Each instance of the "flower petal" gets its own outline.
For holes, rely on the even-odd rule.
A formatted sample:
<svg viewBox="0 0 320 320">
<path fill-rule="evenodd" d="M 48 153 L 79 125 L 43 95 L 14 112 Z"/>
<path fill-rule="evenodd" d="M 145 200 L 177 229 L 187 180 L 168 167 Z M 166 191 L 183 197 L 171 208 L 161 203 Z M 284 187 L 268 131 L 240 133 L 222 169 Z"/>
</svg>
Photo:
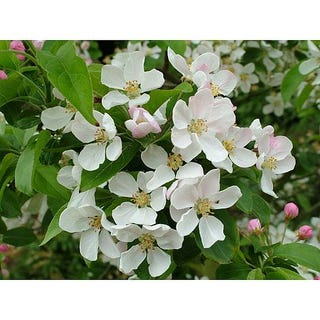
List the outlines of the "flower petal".
<svg viewBox="0 0 320 320">
<path fill-rule="evenodd" d="M 130 224 L 125 226 L 123 225 L 116 225 L 111 228 L 112 234 L 113 235 L 115 235 L 120 241 L 127 242 L 131 242 L 139 238 L 142 233 L 141 228 L 136 225 L 132 224 Z"/>
<path fill-rule="evenodd" d="M 97 260 L 99 241 L 99 232 L 95 230 L 91 229 L 81 233 L 80 240 L 80 254 L 85 258 L 90 261 L 94 261 Z"/>
<path fill-rule="evenodd" d="M 223 241 L 225 238 L 225 236 L 223 232 L 224 226 L 222 222 L 215 217 L 211 216 L 206 216 L 208 217 L 203 217 L 200 219 L 199 226 L 199 230 L 202 243 L 204 248 L 208 248 L 212 246 L 215 242 L 219 241 Z"/>
<path fill-rule="evenodd" d="M 99 247 L 103 254 L 112 259 L 120 257 L 120 252 L 117 245 L 115 243 L 107 230 L 102 229 L 100 233 L 99 242 Z"/>
<path fill-rule="evenodd" d="M 257 158 L 255 152 L 252 151 L 245 148 L 235 148 L 232 153 L 229 154 L 229 156 L 233 163 L 242 168 L 245 168 L 253 166 L 257 161 Z"/>
<path fill-rule="evenodd" d="M 118 91 L 111 91 L 104 95 L 102 99 L 102 104 L 105 109 L 108 110 L 115 106 L 122 105 L 126 104 L 129 100 L 129 99 L 125 94 L 121 93 Z"/>
<path fill-rule="evenodd" d="M 133 270 L 137 269 L 139 265 L 143 262 L 146 256 L 146 253 L 141 250 L 139 245 L 135 245 L 130 248 L 130 249 L 126 251 L 121 253 L 120 258 L 120 265 L 119 267 L 121 271 L 127 274 L 131 272 Z"/>
<path fill-rule="evenodd" d="M 123 203 L 114 209 L 112 211 L 112 216 L 114 220 L 117 225 L 124 225 L 129 224 L 131 223 L 131 219 L 134 214 L 137 210 L 138 209 L 133 203 L 127 202 L 123 202 Z"/>
<path fill-rule="evenodd" d="M 142 81 L 141 84 L 141 92 L 144 92 L 149 91 L 162 87 L 162 86 L 164 83 L 164 78 L 162 72 L 159 71 L 155 69 L 153 69 L 150 71 L 144 72 L 144 76 Z"/>
<path fill-rule="evenodd" d="M 183 215 L 178 223 L 177 222 L 176 228 L 179 235 L 184 236 L 189 235 L 197 226 L 199 222 L 199 220 L 196 213 L 193 209 L 190 209 Z"/>
<path fill-rule="evenodd" d="M 215 54 L 210 52 L 206 52 L 197 57 L 190 67 L 190 71 L 193 73 L 200 70 L 206 73 L 209 73 L 214 72 L 218 69 L 220 64 L 220 60 L 218 56 Z"/>
<path fill-rule="evenodd" d="M 176 249 L 180 249 L 182 246 L 182 245 L 184 238 L 178 234 L 178 233 L 176 230 L 170 229 L 162 236 L 157 238 L 156 240 L 159 247 L 166 250 Z"/>
<path fill-rule="evenodd" d="M 148 167 L 152 169 L 157 169 L 160 165 L 164 165 L 167 163 L 168 155 L 166 151 L 161 147 L 155 144 L 150 144 L 141 154 L 141 158 L 144 164 Z"/>
<path fill-rule="evenodd" d="M 239 199 L 242 195 L 240 188 L 237 186 L 231 186 L 221 191 L 216 193 L 209 198 L 213 202 L 212 207 L 214 209 L 221 209 L 228 208 L 234 205 Z"/>
<path fill-rule="evenodd" d="M 151 192 L 151 199 L 150 204 L 152 208 L 156 211 L 160 211 L 165 207 L 166 201 L 166 188 L 164 187 L 160 188 L 159 188 Z"/>
<path fill-rule="evenodd" d="M 204 174 L 202 166 L 200 164 L 192 162 L 189 162 L 179 168 L 176 174 L 176 179 L 181 179 L 198 178 L 203 176 Z"/>
<path fill-rule="evenodd" d="M 119 89 L 123 90 L 123 87 L 124 89 L 126 83 L 125 82 L 123 71 L 122 69 L 116 66 L 110 65 L 104 65 L 101 70 L 101 83 L 111 88 Z"/>
<path fill-rule="evenodd" d="M 92 171 L 98 169 L 100 165 L 101 164 L 105 161 L 106 145 L 105 143 L 101 144 L 95 143 L 91 144 L 89 144 L 85 146 L 84 147 L 80 153 L 78 159 L 79 163 L 85 170 Z"/>
<path fill-rule="evenodd" d="M 69 189 L 72 189 L 78 185 L 78 181 L 75 180 L 72 174 L 72 169 L 75 167 L 71 166 L 65 166 L 60 169 L 57 176 L 57 181 L 62 185 Z"/>
<path fill-rule="evenodd" d="M 136 209 L 132 214 L 130 218 L 130 223 L 133 223 L 143 225 L 151 225 L 155 224 L 157 216 L 157 214 L 155 210 L 149 207 L 145 207 L 141 208 L 136 208 Z"/>
<path fill-rule="evenodd" d="M 88 218 L 82 216 L 79 210 L 79 208 L 70 207 L 63 210 L 63 211 L 60 216 L 59 221 L 59 226 L 61 229 L 71 233 L 77 232 L 81 232 L 89 229 L 90 227 Z"/>
<path fill-rule="evenodd" d="M 172 205 L 170 205 L 169 208 L 170 215 L 172 219 L 176 222 L 178 222 L 181 218 L 183 214 L 185 214 L 188 209 L 177 209 Z"/>
<path fill-rule="evenodd" d="M 179 100 L 175 105 L 173 109 L 173 118 L 174 126 L 178 129 L 186 129 L 188 125 L 192 119 L 192 114 L 191 110 L 186 104 L 183 100 Z"/>
<path fill-rule="evenodd" d="M 186 148 L 190 146 L 192 142 L 190 135 L 187 129 L 178 129 L 175 127 L 172 128 L 171 138 L 173 145 L 179 148 Z"/>
<path fill-rule="evenodd" d="M 122 141 L 120 137 L 116 136 L 115 136 L 112 141 L 111 144 L 108 145 L 106 149 L 106 156 L 108 160 L 113 161 L 117 160 L 121 154 L 122 152 Z"/>
<path fill-rule="evenodd" d="M 302 75 L 306 75 L 315 70 L 320 67 L 319 66 L 319 65 L 316 58 L 311 58 L 301 63 L 299 67 L 299 71 Z"/>
<path fill-rule="evenodd" d="M 235 75 L 231 72 L 228 70 L 222 70 L 211 76 L 211 83 L 215 84 L 218 87 L 221 94 L 225 95 L 229 95 L 234 89 L 237 83 L 237 79 Z"/>
<path fill-rule="evenodd" d="M 130 53 L 129 57 L 124 68 L 124 77 L 126 81 L 137 81 L 140 85 L 143 80 L 144 74 L 144 65 L 145 57 L 141 51 L 138 51 Z"/>
<path fill-rule="evenodd" d="M 47 129 L 55 131 L 64 127 L 69 123 L 74 115 L 74 113 L 69 111 L 65 108 L 58 106 L 50 108 L 49 108 L 45 110 L 41 113 L 41 121 L 43 124 Z"/>
<path fill-rule="evenodd" d="M 195 186 L 193 185 L 183 185 L 175 190 L 172 195 L 171 198 L 171 204 L 177 209 L 183 209 L 193 207 L 194 204 L 199 197 L 198 192 Z"/>
<path fill-rule="evenodd" d="M 147 257 L 147 261 L 149 265 L 149 269 L 148 267 L 149 272 L 152 277 L 157 277 L 163 274 L 169 267 L 171 263 L 171 259 L 170 255 L 166 253 L 157 247 L 152 250 L 148 250 Z"/>
<path fill-rule="evenodd" d="M 271 171 L 269 170 L 264 170 L 262 171 L 261 184 L 261 188 L 263 192 L 272 196 L 276 198 L 278 198 L 278 196 L 274 193 L 273 188 L 272 177 L 273 175 Z"/>
<path fill-rule="evenodd" d="M 274 173 L 279 174 L 285 173 L 294 169 L 296 162 L 295 158 L 290 154 L 288 156 L 281 160 L 277 161 L 277 166 L 273 171 Z"/>
<path fill-rule="evenodd" d="M 148 94 L 144 93 L 143 94 L 134 99 L 130 99 L 129 102 L 129 107 L 133 106 L 142 105 L 146 103 L 150 100 L 150 96 Z"/>
<path fill-rule="evenodd" d="M 198 186 L 199 197 L 202 198 L 207 198 L 212 196 L 212 195 L 217 193 L 220 189 L 220 170 L 218 169 L 212 169 L 204 176 L 201 179 Z"/>
<path fill-rule="evenodd" d="M 181 56 L 177 54 L 169 47 L 168 47 L 167 51 L 168 55 L 168 59 L 172 66 L 183 75 L 185 76 L 189 74 L 190 73 L 185 59 Z"/>
<path fill-rule="evenodd" d="M 121 197 L 132 197 L 134 193 L 138 191 L 138 185 L 134 178 L 128 173 L 124 172 L 120 172 L 110 179 L 109 184 L 109 190 L 113 193 Z"/>
<path fill-rule="evenodd" d="M 175 177 L 175 175 L 172 169 L 166 165 L 161 165 L 155 170 L 153 178 L 147 183 L 147 188 L 150 190 L 154 190 L 158 188 L 168 182 L 174 179 Z"/>
<path fill-rule="evenodd" d="M 209 134 L 204 134 L 199 137 L 199 142 L 205 155 L 208 160 L 214 162 L 218 162 L 222 161 L 226 159 L 228 155 L 228 153 L 221 143 L 212 133 L 207 133 Z"/>
</svg>

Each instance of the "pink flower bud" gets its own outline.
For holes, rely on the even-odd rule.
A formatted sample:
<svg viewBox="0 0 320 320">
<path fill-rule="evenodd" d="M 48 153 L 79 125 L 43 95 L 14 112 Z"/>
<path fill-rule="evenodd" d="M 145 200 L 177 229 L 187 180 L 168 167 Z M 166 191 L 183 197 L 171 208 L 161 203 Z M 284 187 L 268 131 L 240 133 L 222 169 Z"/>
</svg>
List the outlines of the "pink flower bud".
<svg viewBox="0 0 320 320">
<path fill-rule="evenodd" d="M 9 49 L 10 48 L 12 50 L 20 51 L 25 52 L 25 48 L 23 42 L 19 40 L 13 40 L 15 41 L 11 41 Z M 25 58 L 25 56 L 23 55 L 18 54 L 16 55 L 19 60 L 23 61 Z"/>
<path fill-rule="evenodd" d="M 8 245 L 3 243 L 4 244 L 0 244 L 0 253 L 3 253 L 8 251 L 9 250 L 9 246 Z"/>
<path fill-rule="evenodd" d="M 8 78 L 7 74 L 2 70 L 0 70 L 0 80 L 3 80 Z"/>
<path fill-rule="evenodd" d="M 305 226 L 301 226 L 298 231 L 297 238 L 298 236 L 298 240 L 306 240 L 312 238 L 313 234 L 313 231 L 311 227 L 307 225 L 303 225 Z"/>
<path fill-rule="evenodd" d="M 318 275 L 314 277 L 314 280 L 320 280 L 320 275 Z"/>
<path fill-rule="evenodd" d="M 284 208 L 284 211 L 286 219 L 292 219 L 297 217 L 299 213 L 299 209 L 297 205 L 295 203 L 291 202 L 290 202 L 286 204 Z"/>
<path fill-rule="evenodd" d="M 252 219 L 248 222 L 247 229 L 249 233 L 250 234 L 254 234 L 259 235 L 263 230 L 263 228 L 261 228 L 261 224 L 259 219 Z"/>
<path fill-rule="evenodd" d="M 32 42 L 34 46 L 37 50 L 41 50 L 42 47 L 45 41 L 46 40 L 32 40 Z"/>
</svg>

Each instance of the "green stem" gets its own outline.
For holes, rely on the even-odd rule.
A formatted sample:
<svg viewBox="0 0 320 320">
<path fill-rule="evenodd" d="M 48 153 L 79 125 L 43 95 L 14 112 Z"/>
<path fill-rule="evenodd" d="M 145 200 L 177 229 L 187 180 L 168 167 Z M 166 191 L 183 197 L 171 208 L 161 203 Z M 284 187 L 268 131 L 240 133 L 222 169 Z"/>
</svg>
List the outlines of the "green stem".
<svg viewBox="0 0 320 320">
<path fill-rule="evenodd" d="M 285 236 L 288 224 L 289 223 L 287 219 L 285 222 L 285 226 L 282 237 L 281 242 L 282 245 L 285 237 Z"/>
</svg>

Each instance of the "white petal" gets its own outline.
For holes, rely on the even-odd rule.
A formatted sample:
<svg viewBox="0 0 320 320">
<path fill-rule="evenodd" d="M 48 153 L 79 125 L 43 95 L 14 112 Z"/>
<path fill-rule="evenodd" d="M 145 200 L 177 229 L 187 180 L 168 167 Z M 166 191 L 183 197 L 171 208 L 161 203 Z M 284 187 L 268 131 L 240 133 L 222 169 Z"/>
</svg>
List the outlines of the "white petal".
<svg viewBox="0 0 320 320">
<path fill-rule="evenodd" d="M 79 163 L 85 170 L 92 171 L 98 169 L 101 163 L 102 164 L 105 160 L 105 151 L 106 145 L 104 144 L 93 143 L 85 146 L 80 153 L 78 159 Z"/>
<path fill-rule="evenodd" d="M 157 214 L 155 210 L 149 207 L 144 207 L 142 208 L 137 208 L 133 213 L 130 218 L 130 222 L 133 223 L 143 225 L 151 225 L 155 224 L 157 216 Z"/>
<path fill-rule="evenodd" d="M 156 169 L 157 168 L 161 165 L 163 165 L 167 163 L 168 154 L 167 153 L 163 148 L 157 145 L 153 144 L 150 144 L 141 154 L 141 158 L 144 164 L 148 167 L 152 169 Z"/>
<path fill-rule="evenodd" d="M 160 188 L 159 188 L 151 192 L 151 199 L 150 204 L 152 208 L 156 211 L 160 211 L 165 207 L 166 201 L 166 188 L 164 187 Z"/>
<path fill-rule="evenodd" d="M 151 190 L 150 191 L 147 187 L 148 182 L 152 179 L 154 173 L 153 172 L 153 171 L 144 172 L 140 171 L 137 176 L 137 184 L 140 189 L 147 193 L 149 193 Z"/>
<path fill-rule="evenodd" d="M 202 54 L 191 64 L 190 71 L 193 73 L 200 70 L 206 73 L 209 73 L 214 72 L 219 68 L 220 60 L 218 56 L 213 53 L 209 52 Z"/>
<path fill-rule="evenodd" d="M 114 138 L 117 132 L 117 130 L 113 119 L 108 113 L 104 113 L 102 120 L 102 126 L 106 131 L 109 140 L 110 140 Z"/>
<path fill-rule="evenodd" d="M 177 222 L 181 219 L 182 215 L 186 213 L 187 209 L 177 209 L 172 205 L 170 205 L 169 210 L 171 218 L 176 222 Z"/>
<path fill-rule="evenodd" d="M 144 64 L 145 58 L 142 52 L 138 51 L 131 53 L 124 68 L 124 76 L 126 81 L 132 81 L 136 80 L 140 85 L 143 80 L 144 72 Z"/>
<path fill-rule="evenodd" d="M 234 89 L 237 83 L 237 79 L 235 75 L 231 72 L 228 70 L 222 70 L 217 73 L 213 75 L 212 76 L 210 81 L 218 87 L 219 87 L 220 91 L 223 95 L 229 95 Z"/>
<path fill-rule="evenodd" d="M 273 156 L 277 159 L 280 160 L 286 157 L 291 151 L 293 147 L 291 140 L 284 136 L 277 136 L 275 137 L 271 137 L 270 140 L 270 148 L 271 148 L 269 156 Z"/>
<path fill-rule="evenodd" d="M 202 166 L 200 164 L 192 162 L 188 162 L 190 163 L 187 163 L 178 169 L 176 176 L 177 179 L 182 179 L 195 178 L 202 177 L 204 173 L 203 170 Z"/>
<path fill-rule="evenodd" d="M 150 71 L 144 72 L 144 77 L 142 82 L 141 83 L 141 92 L 143 92 L 150 91 L 154 89 L 159 88 L 163 85 L 164 81 L 163 73 L 157 70 L 153 69 Z"/>
<path fill-rule="evenodd" d="M 106 156 L 108 160 L 113 161 L 117 160 L 121 154 L 122 152 L 122 141 L 120 137 L 116 136 L 115 136 L 111 143 L 111 144 L 108 145 L 106 149 Z"/>
<path fill-rule="evenodd" d="M 168 232 L 171 228 L 167 225 L 163 224 L 158 224 L 154 225 L 143 225 L 142 228 L 142 233 L 151 233 L 156 239 L 163 236 L 168 233 Z"/>
<path fill-rule="evenodd" d="M 212 169 L 204 176 L 201 179 L 198 186 L 199 196 L 201 198 L 207 198 L 212 196 L 212 195 L 217 193 L 220 189 L 220 170 L 218 169 Z"/>
<path fill-rule="evenodd" d="M 204 153 L 205 153 L 206 157 L 209 161 L 218 162 L 222 161 L 226 159 L 228 155 L 228 153 L 221 143 L 212 133 L 210 133 L 199 136 L 199 140 L 200 144 Z"/>
<path fill-rule="evenodd" d="M 233 171 L 232 162 L 229 158 L 228 156 L 226 159 L 220 162 L 213 162 L 212 160 L 212 164 L 217 168 L 223 169 L 229 172 L 230 173 L 234 172 Z"/>
<path fill-rule="evenodd" d="M 133 177 L 128 173 L 124 172 L 119 172 L 112 178 L 111 179 L 109 183 L 109 190 L 113 193 L 121 197 L 132 197 L 134 193 L 138 191 L 138 187 L 137 183 Z"/>
<path fill-rule="evenodd" d="M 131 242 L 139 238 L 142 233 L 141 228 L 136 225 L 132 224 L 124 226 L 117 225 L 112 227 L 112 235 L 115 235 L 120 241 L 127 242 Z"/>
<path fill-rule="evenodd" d="M 211 216 L 207 216 L 209 217 L 203 217 L 200 219 L 199 226 L 200 235 L 202 243 L 204 248 L 208 248 L 212 246 L 216 241 L 221 241 L 225 239 L 225 236 L 223 232 L 224 226 L 221 221 L 217 219 L 218 218 Z"/>
<path fill-rule="evenodd" d="M 146 253 L 141 250 L 139 245 L 135 245 L 132 247 L 127 251 L 121 253 L 120 258 L 120 267 L 119 265 L 120 270 L 127 274 L 131 272 L 132 270 L 137 269 L 140 264 L 142 263 L 146 256 Z"/>
<path fill-rule="evenodd" d="M 315 70 L 320 67 L 319 66 L 319 65 L 316 58 L 312 58 L 310 59 L 305 61 L 301 63 L 299 67 L 299 71 L 302 75 L 306 75 Z"/>
<path fill-rule="evenodd" d="M 92 229 L 86 231 L 81 233 L 80 240 L 80 254 L 85 258 L 90 261 L 94 261 L 97 260 L 99 241 L 99 232 Z"/>
<path fill-rule="evenodd" d="M 264 170 L 262 171 L 261 184 L 261 188 L 263 192 L 272 196 L 276 198 L 277 198 L 277 195 L 274 193 L 273 188 L 272 177 L 272 173 L 268 170 Z"/>
<path fill-rule="evenodd" d="M 78 185 L 78 183 L 73 177 L 72 172 L 73 166 L 65 166 L 60 169 L 57 176 L 57 181 L 62 185 L 69 189 L 73 189 L 74 187 Z"/>
<path fill-rule="evenodd" d="M 214 102 L 214 97 L 213 97 L 210 89 L 205 88 L 198 91 L 194 96 L 190 97 L 189 102 L 189 107 L 192 112 L 194 118 L 206 119 L 207 115 L 209 111 L 212 107 Z"/>
<path fill-rule="evenodd" d="M 154 190 L 159 187 L 172 180 L 175 178 L 175 175 L 172 169 L 166 165 L 161 165 L 155 170 L 153 178 L 147 183 L 147 188 L 150 190 Z"/>
<path fill-rule="evenodd" d="M 76 137 L 79 140 L 86 143 L 91 142 L 95 140 L 95 134 L 98 127 L 95 126 L 86 121 L 80 121 L 76 120 L 72 122 L 71 130 L 72 132 Z"/>
<path fill-rule="evenodd" d="M 130 224 L 132 215 L 137 211 L 137 207 L 132 203 L 128 202 L 122 202 L 121 205 L 112 210 L 112 216 L 114 220 L 117 225 L 123 225 Z"/>
<path fill-rule="evenodd" d="M 192 77 L 192 81 L 195 83 L 198 88 L 202 88 L 207 85 L 209 81 L 208 77 L 205 72 L 201 71 L 197 71 Z"/>
<path fill-rule="evenodd" d="M 105 65 L 102 67 L 101 74 L 101 82 L 105 85 L 111 88 L 119 89 L 123 89 L 124 88 L 126 83 L 124 78 L 123 71 L 121 68 L 111 65 Z"/>
<path fill-rule="evenodd" d="M 171 261 L 171 256 L 166 253 L 157 247 L 152 250 L 149 250 L 147 254 L 147 260 L 149 264 L 149 269 L 148 267 L 149 272 L 152 277 L 156 277 L 161 275 L 169 268 Z"/>
<path fill-rule="evenodd" d="M 49 108 L 45 110 L 41 113 L 41 121 L 46 128 L 54 131 L 62 128 L 66 126 L 71 120 L 74 115 L 75 114 L 66 110 L 68 109 L 58 106 L 50 108 Z"/>
<path fill-rule="evenodd" d="M 192 141 L 189 133 L 187 129 L 178 129 L 174 127 L 172 129 L 171 138 L 173 145 L 179 148 L 186 148 L 191 145 Z"/>
<path fill-rule="evenodd" d="M 235 164 L 240 167 L 245 168 L 253 166 L 257 161 L 257 159 L 256 155 L 253 151 L 243 148 L 235 148 L 232 153 L 229 154 L 230 158 L 234 164 Z"/>
<path fill-rule="evenodd" d="M 149 95 L 144 93 L 144 94 L 141 95 L 134 99 L 130 99 L 129 102 L 129 107 L 134 106 L 142 105 L 148 102 L 150 98 L 150 96 Z"/>
<path fill-rule="evenodd" d="M 78 207 L 82 206 L 89 205 L 95 206 L 95 193 L 96 189 L 94 188 L 84 192 L 80 192 L 79 194 L 79 187 L 77 187 L 73 192 L 71 196 L 70 200 L 68 204 L 68 207 Z"/>
<path fill-rule="evenodd" d="M 120 251 L 107 230 L 102 229 L 100 233 L 99 242 L 99 247 L 102 253 L 108 257 L 113 259 L 116 258 L 120 257 Z"/>
<path fill-rule="evenodd" d="M 88 218 L 82 216 L 78 208 L 70 207 L 64 210 L 61 214 L 59 220 L 59 227 L 64 230 L 71 233 L 84 231 L 89 229 L 89 222 Z"/>
<path fill-rule="evenodd" d="M 172 195 L 171 198 L 171 204 L 177 209 L 183 209 L 193 207 L 194 204 L 198 198 L 199 197 L 198 192 L 195 186 L 191 185 L 183 185 L 175 190 Z"/>
<path fill-rule="evenodd" d="M 193 160 L 194 158 L 200 154 L 202 150 L 201 146 L 198 141 L 198 140 L 191 136 L 192 143 L 187 147 L 183 149 L 179 148 L 177 148 L 178 150 L 174 152 L 177 153 L 181 154 L 182 158 L 185 162 L 189 162 Z"/>
<path fill-rule="evenodd" d="M 191 209 L 185 213 L 181 218 L 181 220 L 177 223 L 176 228 L 179 235 L 184 236 L 189 235 L 197 226 L 199 222 L 199 220 L 196 213 L 193 209 Z"/>
<path fill-rule="evenodd" d="M 115 106 L 122 105 L 126 104 L 129 100 L 129 99 L 125 94 L 121 93 L 118 91 L 109 91 L 102 99 L 102 104 L 105 109 L 108 110 Z"/>
<path fill-rule="evenodd" d="M 276 169 L 273 170 L 274 173 L 279 174 L 285 173 L 294 169 L 296 162 L 295 158 L 290 154 L 288 156 L 281 160 L 277 161 L 277 165 Z"/>
<path fill-rule="evenodd" d="M 156 240 L 159 247 L 166 250 L 169 249 L 179 249 L 183 246 L 182 245 L 184 238 L 178 234 L 179 233 L 175 230 L 171 229 L 172 230 L 168 230 L 162 237 L 158 237 Z"/>
<path fill-rule="evenodd" d="M 178 129 L 186 129 L 188 125 L 192 119 L 192 115 L 191 110 L 186 104 L 183 100 L 179 100 L 175 105 L 173 109 L 173 118 L 174 126 Z"/>
<path fill-rule="evenodd" d="M 183 75 L 185 76 L 189 74 L 190 73 L 185 59 L 181 56 L 175 53 L 172 49 L 168 47 L 167 51 L 168 53 L 168 59 L 172 66 Z"/>
<path fill-rule="evenodd" d="M 210 197 L 210 199 L 213 203 L 212 205 L 213 209 L 221 209 L 228 208 L 234 205 L 242 195 L 241 190 L 236 186 L 231 186 L 221 191 L 216 193 Z"/>
</svg>

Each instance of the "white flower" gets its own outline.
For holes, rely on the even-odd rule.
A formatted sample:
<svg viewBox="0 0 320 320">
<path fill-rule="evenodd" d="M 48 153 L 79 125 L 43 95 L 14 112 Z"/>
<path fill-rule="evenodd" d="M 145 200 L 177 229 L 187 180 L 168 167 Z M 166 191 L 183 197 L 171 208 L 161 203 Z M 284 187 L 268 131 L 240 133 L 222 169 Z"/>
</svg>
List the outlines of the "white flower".
<svg viewBox="0 0 320 320">
<path fill-rule="evenodd" d="M 302 62 L 299 67 L 299 72 L 304 75 L 306 75 L 313 71 L 314 71 L 320 68 L 320 51 L 319 49 L 312 41 L 308 40 L 308 45 L 309 51 L 311 58 L 307 60 Z M 320 84 L 320 72 L 318 75 L 312 83 L 312 85 L 316 85 Z"/>
<path fill-rule="evenodd" d="M 131 198 L 131 202 L 126 201 L 112 211 L 112 217 L 117 225 L 124 225 L 132 223 L 150 225 L 154 224 L 156 222 L 157 212 L 161 210 L 165 207 L 166 201 L 165 192 L 166 194 L 166 188 L 164 187 L 153 190 L 148 189 L 147 185 L 154 175 L 152 171 L 144 173 L 139 171 L 137 178 L 137 182 L 129 173 L 124 172 L 120 172 L 110 179 L 109 184 L 109 190 L 113 193 L 121 197 Z"/>
<path fill-rule="evenodd" d="M 97 260 L 98 251 L 99 247 L 103 254 L 111 258 L 115 258 L 119 257 L 120 253 L 108 231 L 113 224 L 106 219 L 104 211 L 96 206 L 94 197 L 95 189 L 88 190 L 88 191 L 79 193 L 79 188 L 76 188 L 73 193 L 66 209 L 61 214 L 59 221 L 60 228 L 70 233 L 79 232 L 81 233 L 80 240 L 80 252 L 83 257 L 91 261 Z"/>
<path fill-rule="evenodd" d="M 103 114 L 94 110 L 93 114 L 97 122 L 95 126 L 91 124 L 79 113 L 77 113 L 71 129 L 73 134 L 81 141 L 87 143 L 91 143 L 85 146 L 80 153 L 78 159 L 79 164 L 86 170 L 92 171 L 98 169 L 99 165 L 103 163 L 106 158 L 111 161 L 115 161 L 121 155 L 122 149 L 122 142 L 120 137 L 116 136 L 117 132 L 113 119 L 107 113 Z"/>
<path fill-rule="evenodd" d="M 277 174 L 285 173 L 293 169 L 295 165 L 295 158 L 291 154 L 292 147 L 292 142 L 288 138 L 284 136 L 280 136 L 274 137 L 273 134 L 264 134 L 258 141 L 258 146 L 259 156 L 256 165 L 259 170 L 262 170 L 261 185 L 262 191 L 272 196 L 277 198 L 277 195 L 274 193 L 273 188 L 272 178 L 275 178 Z"/>
<path fill-rule="evenodd" d="M 256 163 L 257 159 L 256 154 L 252 151 L 245 148 L 245 147 L 252 139 L 252 131 L 248 128 L 240 128 L 234 126 L 229 128 L 228 132 L 224 134 L 218 134 L 217 137 L 222 143 L 222 144 L 228 153 L 228 157 L 224 161 L 220 162 L 213 162 L 213 165 L 219 168 L 222 168 L 226 170 L 231 173 L 233 172 L 232 163 L 233 163 L 242 168 L 246 168 L 252 166 Z"/>
<path fill-rule="evenodd" d="M 78 153 L 73 150 L 67 150 L 62 153 L 62 158 L 59 162 L 59 164 L 63 166 L 62 167 L 59 171 L 57 177 L 57 181 L 62 185 L 69 189 L 72 189 L 80 185 L 81 179 L 82 168 L 78 161 Z M 70 161 L 72 161 L 73 165 L 70 164 Z"/>
<path fill-rule="evenodd" d="M 216 138 L 216 134 L 225 132 L 235 123 L 235 117 L 232 104 L 228 98 L 214 99 L 209 89 L 204 89 L 197 92 L 194 96 L 189 98 L 189 107 L 183 100 L 179 100 L 174 107 L 173 112 L 173 118 L 174 126 L 172 130 L 171 139 L 174 146 L 183 149 L 191 146 L 192 145 L 198 145 L 198 154 L 202 150 L 205 154 L 208 160 L 218 162 L 225 160 L 228 154 L 220 141 Z"/>
<path fill-rule="evenodd" d="M 249 127 L 251 130 L 253 134 L 252 139 L 255 140 L 256 140 L 255 146 L 253 147 L 257 148 L 257 142 L 260 138 L 266 134 L 270 134 L 269 135 L 273 134 L 274 130 L 274 128 L 270 125 L 267 126 L 263 128 L 262 127 L 259 119 L 254 119 L 256 120 L 253 120 Z"/>
<path fill-rule="evenodd" d="M 284 109 L 290 107 L 289 105 L 284 105 L 282 99 L 280 92 L 277 93 L 275 92 L 265 98 L 270 103 L 263 107 L 263 113 L 265 114 L 269 114 L 273 112 L 278 117 L 283 115 L 284 111 Z"/>
<path fill-rule="evenodd" d="M 215 46 L 216 51 L 215 52 L 220 55 L 218 56 L 226 55 L 230 56 L 231 61 L 235 62 L 236 60 L 240 60 L 243 55 L 245 52 L 246 51 L 242 48 L 241 47 L 241 40 L 229 40 L 227 41 L 223 41 L 222 43 Z"/>
<path fill-rule="evenodd" d="M 169 267 L 171 263 L 170 255 L 162 250 L 178 249 L 182 247 L 183 237 L 179 236 L 176 230 L 172 229 L 168 226 L 163 224 L 159 224 L 151 226 L 142 226 L 142 228 L 132 224 L 125 226 L 114 226 L 112 229 L 113 233 L 120 241 L 127 242 L 131 242 L 138 239 L 139 244 L 134 245 L 128 250 L 121 253 L 120 260 L 120 270 L 125 273 L 129 273 L 133 270 L 137 269 L 139 266 L 146 258 L 149 265 L 148 271 L 152 277 L 156 277 L 162 275 Z"/>
<path fill-rule="evenodd" d="M 141 154 L 141 158 L 144 164 L 148 167 L 155 170 L 154 175 L 151 180 L 147 184 L 147 188 L 153 190 L 174 179 L 184 179 L 197 178 L 203 175 L 203 169 L 200 164 L 191 162 L 187 163 L 183 165 L 184 158 L 179 152 L 179 148 L 174 148 L 172 153 L 168 154 L 162 147 L 152 144 L 147 147 Z"/>
<path fill-rule="evenodd" d="M 255 84 L 259 82 L 259 81 L 258 77 L 254 74 L 253 74 L 255 67 L 254 63 L 250 63 L 244 66 L 238 63 L 234 63 L 233 66 L 234 72 L 236 76 L 237 76 L 239 81 L 238 84 L 243 93 L 247 93 L 249 92 L 252 84 Z"/>
<path fill-rule="evenodd" d="M 181 236 L 185 236 L 189 234 L 199 225 L 200 236 L 204 248 L 210 247 L 217 241 L 226 239 L 223 230 L 224 226 L 220 220 L 213 216 L 214 212 L 212 210 L 228 208 L 234 205 L 242 195 L 238 186 L 232 186 L 220 192 L 220 169 L 213 169 L 200 179 L 199 183 L 195 185 L 184 185 L 176 189 L 171 196 L 171 205 L 178 210 L 173 210 L 175 214 L 173 218 L 176 222 L 178 219 L 177 230 Z M 172 210 L 170 212 L 172 216 Z M 180 214 L 180 220 L 178 217 Z"/>
<path fill-rule="evenodd" d="M 115 106 L 129 103 L 129 107 L 145 104 L 150 98 L 150 96 L 144 92 L 150 91 L 154 89 L 159 88 L 163 85 L 164 81 L 163 74 L 159 71 L 155 69 L 145 72 L 144 69 L 144 65 L 145 57 L 142 52 L 134 52 L 129 54 L 129 56 L 123 68 L 113 65 L 107 65 L 103 66 L 101 74 L 101 82 L 108 87 L 120 90 L 122 91 L 109 91 L 102 99 L 102 104 L 107 110 Z"/>
</svg>

